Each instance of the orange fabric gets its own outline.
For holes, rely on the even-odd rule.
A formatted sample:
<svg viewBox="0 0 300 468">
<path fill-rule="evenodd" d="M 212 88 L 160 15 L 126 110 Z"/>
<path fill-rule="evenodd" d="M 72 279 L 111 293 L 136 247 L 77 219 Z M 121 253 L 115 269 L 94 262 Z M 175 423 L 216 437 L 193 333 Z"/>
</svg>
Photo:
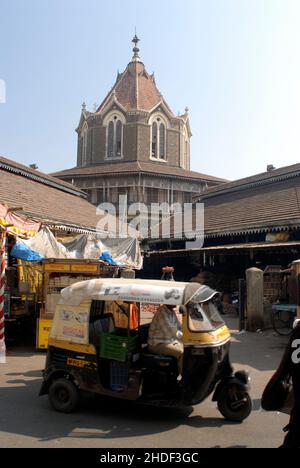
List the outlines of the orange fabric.
<svg viewBox="0 0 300 468">
<path fill-rule="evenodd" d="M 130 329 L 135 330 L 137 329 L 139 324 L 138 321 L 138 308 L 136 304 L 134 303 L 135 304 L 131 304 L 130 311 Z"/>
<path fill-rule="evenodd" d="M 128 324 L 128 319 L 126 315 L 120 311 L 119 310 L 115 310 L 113 311 L 115 326 L 118 328 L 126 328 L 127 330 Z M 130 319 L 129 328 L 132 330 L 136 330 L 138 327 L 138 308 L 136 304 L 130 304 Z"/>
</svg>

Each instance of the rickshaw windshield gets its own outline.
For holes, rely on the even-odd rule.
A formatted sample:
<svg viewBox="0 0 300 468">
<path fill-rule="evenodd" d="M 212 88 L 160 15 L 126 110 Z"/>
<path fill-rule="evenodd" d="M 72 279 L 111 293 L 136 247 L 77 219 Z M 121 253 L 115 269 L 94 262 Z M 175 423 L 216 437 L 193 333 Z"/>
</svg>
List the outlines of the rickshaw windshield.
<svg viewBox="0 0 300 468">
<path fill-rule="evenodd" d="M 210 301 L 205 303 L 191 303 L 189 307 L 188 321 L 190 330 L 197 332 L 208 332 L 213 331 L 220 327 L 224 326 L 225 323 L 219 313 L 217 308 L 213 302 Z"/>
</svg>

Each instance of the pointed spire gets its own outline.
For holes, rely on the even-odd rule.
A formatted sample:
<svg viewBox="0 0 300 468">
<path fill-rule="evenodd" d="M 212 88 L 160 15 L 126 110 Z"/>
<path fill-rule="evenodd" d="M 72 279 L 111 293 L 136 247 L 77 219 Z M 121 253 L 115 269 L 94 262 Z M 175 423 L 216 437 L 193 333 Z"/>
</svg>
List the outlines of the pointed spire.
<svg viewBox="0 0 300 468">
<path fill-rule="evenodd" d="M 118 69 L 116 81 L 117 83 L 120 79 L 122 75 L 123 74 L 119 72 L 119 71 Z"/>
<path fill-rule="evenodd" d="M 82 112 L 85 112 L 86 110 L 86 104 L 84 101 L 82 104 Z"/>
<path fill-rule="evenodd" d="M 133 51 L 134 53 L 132 60 L 134 62 L 139 62 L 141 61 L 139 55 L 140 50 L 138 46 L 138 44 L 140 41 L 140 40 L 137 35 L 135 30 L 135 35 L 132 41 L 132 42 L 134 45 Z"/>
</svg>

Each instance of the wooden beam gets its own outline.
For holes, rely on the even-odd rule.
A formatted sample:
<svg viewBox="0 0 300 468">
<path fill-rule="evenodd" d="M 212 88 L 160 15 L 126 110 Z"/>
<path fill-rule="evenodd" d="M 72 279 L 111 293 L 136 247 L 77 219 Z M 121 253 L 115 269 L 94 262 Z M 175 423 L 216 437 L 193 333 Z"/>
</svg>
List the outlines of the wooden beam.
<svg viewBox="0 0 300 468">
<path fill-rule="evenodd" d="M 23 207 L 12 207 L 7 209 L 7 213 L 15 211 L 23 211 Z"/>
</svg>

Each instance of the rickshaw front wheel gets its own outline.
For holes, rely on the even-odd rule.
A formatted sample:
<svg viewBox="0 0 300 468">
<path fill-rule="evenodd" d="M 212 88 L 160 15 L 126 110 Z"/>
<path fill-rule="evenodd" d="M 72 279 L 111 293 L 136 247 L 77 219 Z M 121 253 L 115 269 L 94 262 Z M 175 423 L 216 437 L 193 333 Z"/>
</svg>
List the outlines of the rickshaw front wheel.
<svg viewBox="0 0 300 468">
<path fill-rule="evenodd" d="M 233 387 L 226 387 L 221 393 L 217 402 L 219 411 L 223 415 L 225 419 L 235 422 L 241 422 L 247 418 L 250 414 L 252 410 L 252 401 L 248 393 L 240 390 Z"/>
<path fill-rule="evenodd" d="M 48 397 L 51 405 L 56 411 L 66 413 L 70 413 L 74 411 L 78 405 L 79 401 L 79 393 L 76 386 L 72 381 L 65 378 L 60 378 L 53 381 L 49 389 Z"/>
</svg>

